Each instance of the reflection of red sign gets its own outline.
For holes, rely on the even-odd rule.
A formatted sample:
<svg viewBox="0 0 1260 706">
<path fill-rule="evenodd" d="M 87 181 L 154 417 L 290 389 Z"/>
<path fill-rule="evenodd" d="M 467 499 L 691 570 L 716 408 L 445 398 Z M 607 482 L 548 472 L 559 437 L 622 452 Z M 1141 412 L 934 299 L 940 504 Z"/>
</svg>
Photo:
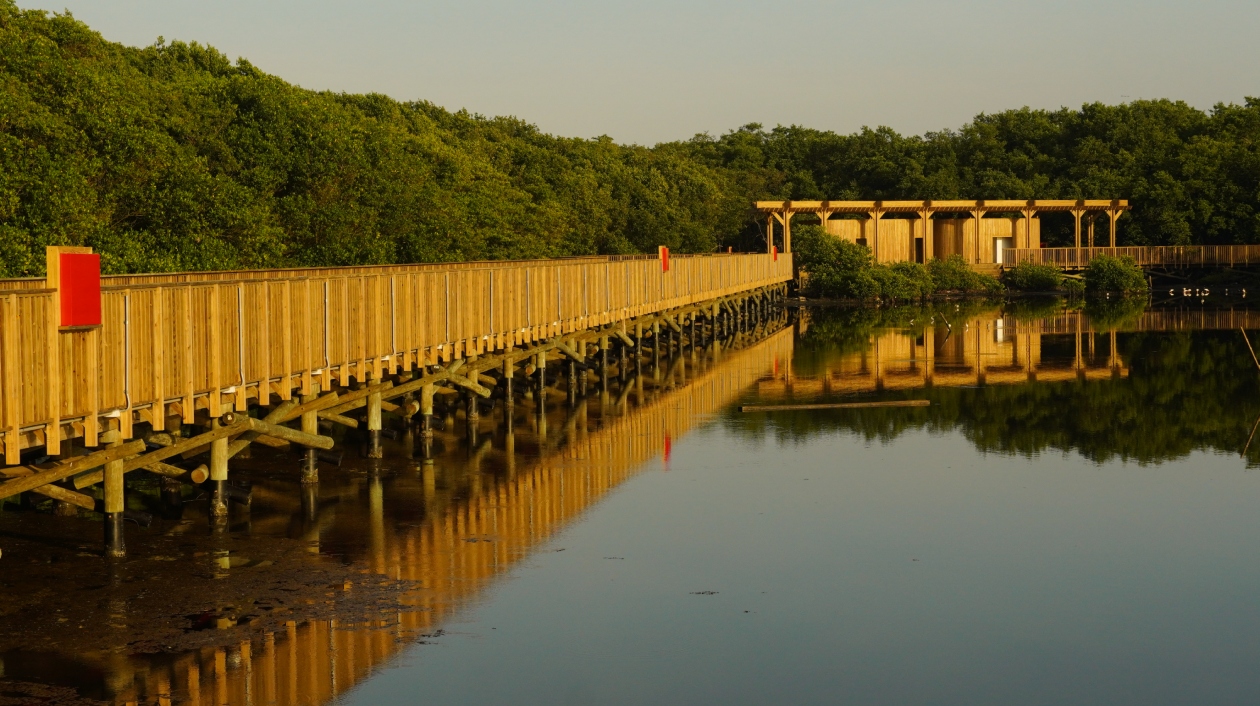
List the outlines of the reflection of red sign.
<svg viewBox="0 0 1260 706">
<path fill-rule="evenodd" d="M 65 327 L 96 326 L 101 325 L 101 289 L 100 256 L 97 254 L 59 253 L 60 263 L 60 326 Z"/>
<path fill-rule="evenodd" d="M 672 440 L 669 434 L 666 434 L 664 438 L 664 453 L 663 451 L 664 470 L 668 472 L 668 465 L 670 460 L 672 448 Z"/>
<path fill-rule="evenodd" d="M 777 262 L 778 257 L 778 253 L 777 246 L 772 246 L 772 250 L 773 260 Z"/>
<path fill-rule="evenodd" d="M 665 246 L 658 246 L 658 252 L 662 265 L 662 272 L 669 272 L 669 249 Z"/>
</svg>

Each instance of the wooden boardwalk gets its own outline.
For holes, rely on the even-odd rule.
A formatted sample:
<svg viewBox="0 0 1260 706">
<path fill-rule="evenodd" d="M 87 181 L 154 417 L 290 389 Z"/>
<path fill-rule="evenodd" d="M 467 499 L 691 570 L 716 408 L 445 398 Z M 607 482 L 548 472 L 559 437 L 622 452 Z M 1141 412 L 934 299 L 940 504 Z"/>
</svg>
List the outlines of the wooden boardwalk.
<svg viewBox="0 0 1260 706">
<path fill-rule="evenodd" d="M 1249 266 L 1260 264 L 1260 245 L 1199 245 L 1195 246 L 1159 246 L 1052 248 L 1012 248 L 1004 250 L 1002 264 L 1010 266 L 1023 262 L 1052 265 L 1065 269 L 1084 269 L 1095 256 L 1130 257 L 1141 267 L 1191 268 Z"/>
<path fill-rule="evenodd" d="M 369 431 L 369 456 L 380 457 L 381 412 L 422 418 L 428 435 L 435 393 L 446 390 L 464 395 L 474 416 L 478 397 L 513 397 L 513 378 L 538 376 L 539 393 L 545 395 L 547 365 L 568 364 L 571 383 L 579 368 L 608 370 L 614 354 L 624 370 L 629 357 L 731 336 L 766 318 L 771 301 L 783 297 L 793 269 L 790 253 L 595 257 L 554 260 L 104 277 L 90 295 L 100 314 L 92 326 L 64 326 L 80 303 L 74 282 L 62 280 L 53 263 L 82 263 L 83 253 L 50 250 L 50 280 L 13 280 L 0 285 L 0 432 L 6 467 L 0 469 L 0 499 L 31 491 L 83 509 L 103 511 L 118 535 L 106 542 L 120 556 L 126 472 L 142 469 L 181 482 L 211 480 L 215 516 L 228 515 L 228 461 L 253 443 L 304 446 L 303 478 L 317 481 L 317 450 L 332 448 L 333 439 L 319 432 L 319 420 Z M 78 491 L 104 483 L 104 502 Z M 208 465 L 176 464 L 209 452 Z"/>
<path fill-rule="evenodd" d="M 0 426 L 7 464 L 16 464 L 20 450 L 45 445 L 56 455 L 63 439 L 83 438 L 85 447 L 95 447 L 107 419 L 117 420 L 126 439 L 137 422 L 164 431 L 169 415 L 193 424 L 198 409 L 215 416 L 312 392 L 314 382 L 325 391 L 437 365 L 612 325 L 632 334 L 634 319 L 782 283 L 791 278 L 791 255 L 674 256 L 666 273 L 656 257 L 579 258 L 570 260 L 120 276 L 102 280 L 103 326 L 94 330 L 59 332 L 53 316 L 53 291 L 42 288 L 43 280 L 18 280 L 0 295 Z"/>
</svg>

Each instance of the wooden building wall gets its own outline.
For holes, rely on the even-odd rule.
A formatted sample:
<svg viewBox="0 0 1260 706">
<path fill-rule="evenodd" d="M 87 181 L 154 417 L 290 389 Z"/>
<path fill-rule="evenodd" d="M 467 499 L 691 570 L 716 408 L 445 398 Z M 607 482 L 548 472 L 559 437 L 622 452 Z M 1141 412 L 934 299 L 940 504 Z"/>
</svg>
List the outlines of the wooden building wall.
<svg viewBox="0 0 1260 706">
<path fill-rule="evenodd" d="M 995 264 L 994 239 L 1010 238 L 1007 248 L 1040 248 L 1040 219 L 1032 218 L 1030 225 L 1030 245 L 1024 243 L 1024 227 L 1021 218 L 987 217 L 980 220 L 980 240 L 976 240 L 976 221 L 972 218 L 931 218 L 933 230 L 933 251 L 929 257 L 944 259 L 956 254 L 962 255 L 968 263 Z M 886 263 L 917 260 L 916 240 L 922 237 L 922 227 L 918 218 L 906 219 L 886 216 L 879 220 L 877 239 L 874 219 L 831 219 L 826 222 L 826 232 L 850 242 L 862 242 L 871 249 L 876 262 Z"/>
</svg>

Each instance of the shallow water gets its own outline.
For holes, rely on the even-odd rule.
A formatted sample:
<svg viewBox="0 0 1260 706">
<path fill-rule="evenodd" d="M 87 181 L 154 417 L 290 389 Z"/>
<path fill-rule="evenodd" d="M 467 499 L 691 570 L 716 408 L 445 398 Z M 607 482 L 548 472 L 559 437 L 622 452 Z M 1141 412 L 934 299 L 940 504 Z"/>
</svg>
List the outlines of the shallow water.
<svg viewBox="0 0 1260 706">
<path fill-rule="evenodd" d="M 479 440 L 465 440 L 462 419 L 452 415 L 432 463 L 413 458 L 415 439 L 403 436 L 380 463 L 348 458 L 342 470 L 325 469 L 317 497 L 301 500 L 293 458 L 259 451 L 243 470 L 255 482 L 253 510 L 224 533 L 212 533 L 199 503 L 145 530 L 129 528 L 130 557 L 115 567 L 92 555 L 100 524 L 9 508 L 0 517 L 4 692 L 60 683 L 92 699 L 216 703 L 1015 703 L 1240 703 L 1259 694 L 1260 489 L 1257 478 L 1260 375 L 1237 328 L 1254 325 L 1246 309 L 1064 311 L 1060 305 L 949 305 L 933 309 L 804 311 L 784 330 L 728 351 L 688 353 L 633 382 L 596 385 L 575 405 L 556 398 L 541 429 L 530 401 L 517 402 L 509 441 L 501 408 L 483 416 Z M 744 403 L 930 399 L 930 408 L 740 413 Z"/>
</svg>

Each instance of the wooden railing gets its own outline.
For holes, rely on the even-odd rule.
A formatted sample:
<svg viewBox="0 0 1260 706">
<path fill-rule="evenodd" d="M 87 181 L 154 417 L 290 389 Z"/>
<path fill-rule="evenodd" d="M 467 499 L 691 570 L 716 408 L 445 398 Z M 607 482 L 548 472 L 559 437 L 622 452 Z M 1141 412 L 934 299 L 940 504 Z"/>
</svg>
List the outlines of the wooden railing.
<svg viewBox="0 0 1260 706">
<path fill-rule="evenodd" d="M 1129 256 L 1140 266 L 1200 267 L 1209 266 L 1231 266 L 1260 264 L 1260 245 L 1197 245 L 1193 246 L 1151 246 L 1072 248 L 1011 248 L 1003 251 L 1003 265 L 1012 265 L 1027 261 L 1036 264 L 1048 264 L 1070 269 L 1084 268 L 1096 255 Z"/>
<path fill-rule="evenodd" d="M 96 445 L 102 415 L 119 417 L 126 438 L 135 412 L 161 430 L 168 403 L 188 422 L 198 407 L 217 415 L 229 405 L 243 411 L 250 397 L 289 399 L 298 389 L 307 394 L 316 380 L 327 390 L 334 379 L 341 385 L 381 378 L 385 372 L 492 351 L 787 281 L 793 274 L 790 254 L 674 256 L 666 273 L 656 257 L 608 257 L 561 260 L 119 276 L 102 278 L 103 326 L 87 331 L 59 331 L 52 313 L 53 293 L 39 280 L 11 280 L 0 294 L 0 423 L 7 463 L 16 463 L 20 448 L 47 444 L 54 454 L 62 436 L 83 436 L 88 445 Z M 72 421 L 71 435 L 61 426 Z"/>
</svg>

